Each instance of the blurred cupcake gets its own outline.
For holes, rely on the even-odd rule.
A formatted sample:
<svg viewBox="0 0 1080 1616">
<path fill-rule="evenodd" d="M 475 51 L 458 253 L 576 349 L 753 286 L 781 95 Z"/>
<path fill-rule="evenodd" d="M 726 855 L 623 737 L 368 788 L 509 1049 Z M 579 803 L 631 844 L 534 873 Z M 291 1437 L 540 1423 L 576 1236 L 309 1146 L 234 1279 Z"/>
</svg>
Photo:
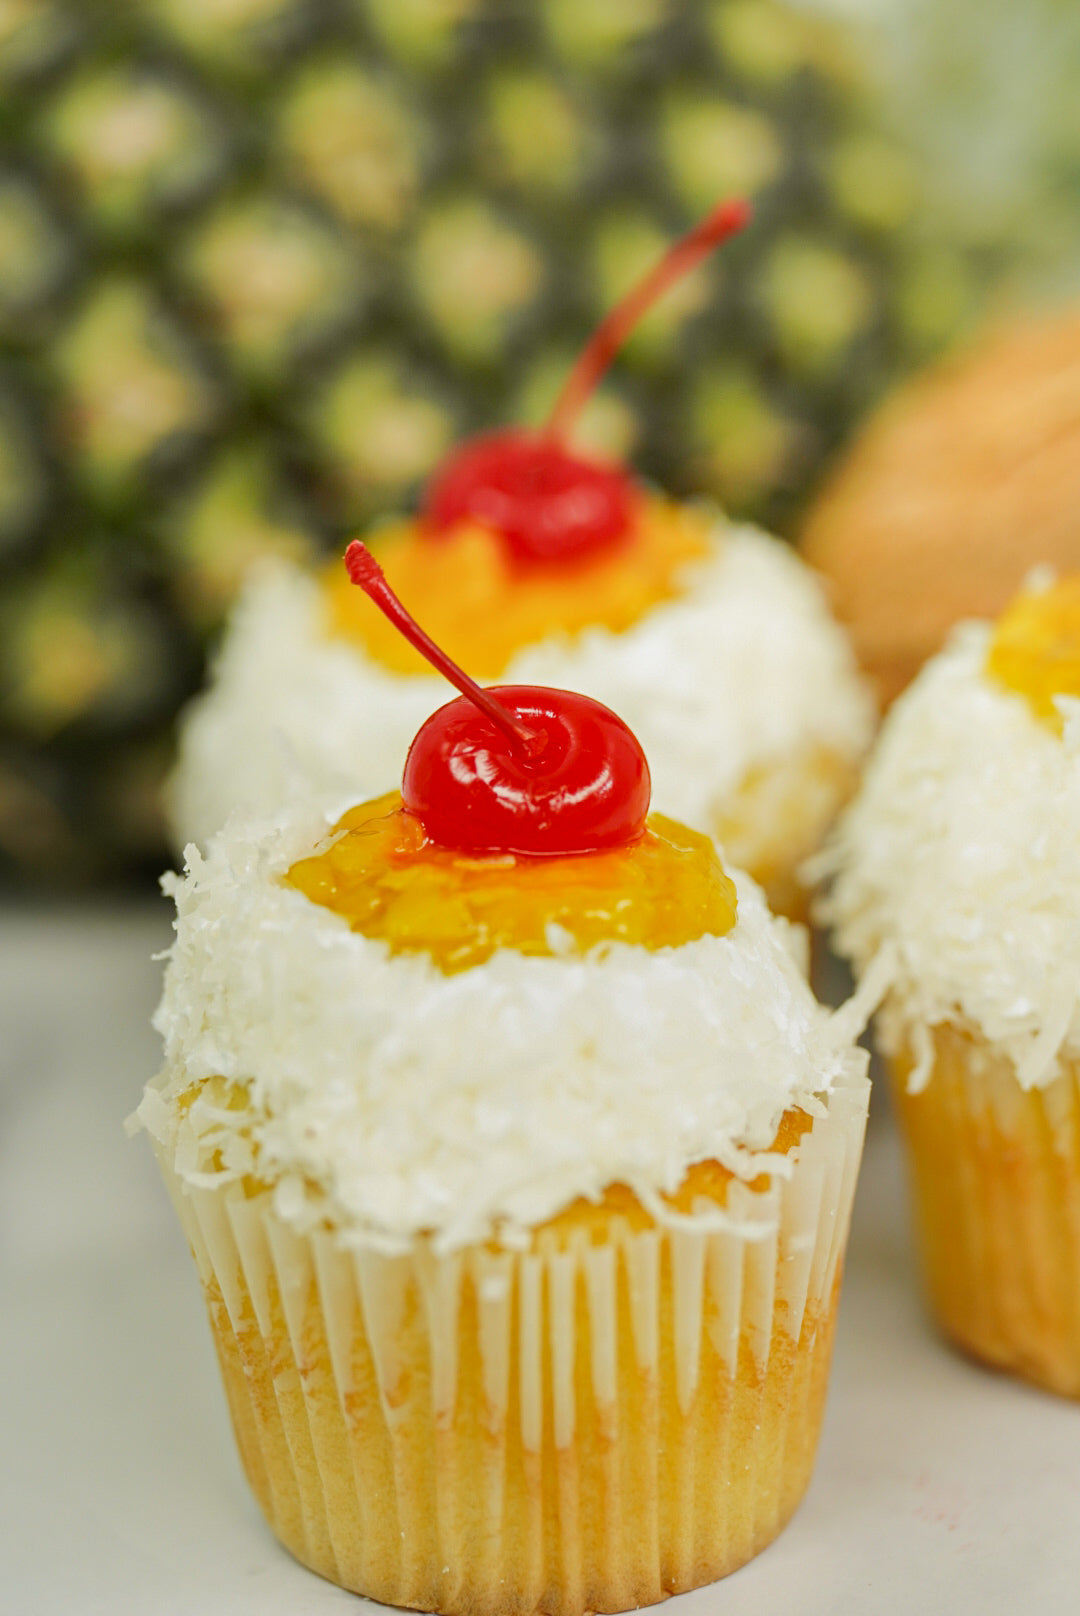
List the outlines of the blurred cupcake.
<svg viewBox="0 0 1080 1616">
<path fill-rule="evenodd" d="M 842 632 L 830 619 L 814 578 L 786 545 L 749 528 L 731 528 L 703 512 L 652 498 L 645 502 L 630 543 L 584 567 L 519 572 L 495 535 L 470 525 L 441 543 L 425 538 L 415 523 L 384 532 L 375 544 L 388 576 L 442 643 L 485 677 L 513 683 L 533 680 L 580 689 L 625 715 L 649 754 L 658 806 L 716 837 L 766 887 L 774 907 L 798 918 L 806 902 L 797 871 L 853 788 L 872 726 L 872 709 Z M 344 596 L 335 574 L 316 579 L 280 564 L 255 573 L 238 607 L 209 692 L 195 703 L 184 725 L 172 797 L 177 837 L 204 843 L 233 809 L 288 802 L 304 792 L 376 795 L 393 782 L 414 729 L 444 698 L 444 687 L 404 645 L 399 651 L 368 601 Z"/>
<path fill-rule="evenodd" d="M 949 628 L 964 617 L 993 618 L 1004 608 L 1036 559 L 1069 571 L 1080 567 L 1080 314 L 1073 308 L 1055 317 L 1020 321 L 989 334 L 973 350 L 947 361 L 900 391 L 867 427 L 813 508 L 804 531 L 803 554 L 826 575 L 836 611 L 851 633 L 861 665 L 873 678 L 883 703 L 892 700 L 944 641 Z"/>
<path fill-rule="evenodd" d="M 825 906 L 839 946 L 861 971 L 884 949 L 893 981 L 878 1023 L 908 1147 L 923 1257 L 931 1300 L 946 1335 L 979 1358 L 1069 1396 L 1080 1396 L 1080 817 L 1080 577 L 1023 592 L 997 624 L 963 624 L 889 714 L 859 796 L 842 819 L 824 862 L 837 872 Z"/>
<path fill-rule="evenodd" d="M 449 651 L 488 679 L 544 681 L 590 693 L 627 716 L 649 752 L 659 806 L 713 835 L 766 886 L 774 905 L 795 916 L 806 906 L 797 870 L 851 790 L 872 725 L 871 706 L 842 633 L 831 620 L 813 577 L 784 545 L 750 529 L 731 529 L 706 510 L 674 504 L 640 485 L 621 467 L 580 456 L 567 447 L 568 430 L 618 345 L 660 292 L 748 217 L 744 204 L 725 204 L 671 252 L 607 319 L 577 363 L 542 433 L 502 431 L 464 444 L 429 485 L 419 518 L 385 527 L 373 539 L 387 574 Z M 177 838 L 205 842 L 236 805 L 268 807 L 312 792 L 374 795 L 387 789 L 416 725 L 442 701 L 442 688 L 364 599 L 349 590 L 338 569 L 318 580 L 281 567 L 255 576 L 240 603 L 209 690 L 184 723 L 172 798 Z"/>
<path fill-rule="evenodd" d="M 428 720 L 410 750 L 402 791 L 346 812 L 293 809 L 249 831 L 229 827 L 167 887 L 178 903 L 177 931 L 158 1019 L 166 1063 L 139 1107 L 198 1262 L 244 1465 L 271 1527 L 297 1558 L 343 1586 L 392 1604 L 442 1611 L 578 1613 L 629 1609 L 723 1576 L 762 1549 L 790 1517 L 809 1480 L 822 1412 L 844 1248 L 869 1092 L 853 1009 L 832 1015 L 816 1004 L 789 951 L 790 933 L 746 877 L 728 877 L 709 839 L 648 811 L 648 770 L 631 734 L 606 708 L 568 693 L 505 686 L 495 693 L 510 741 L 462 699 Z"/>
</svg>

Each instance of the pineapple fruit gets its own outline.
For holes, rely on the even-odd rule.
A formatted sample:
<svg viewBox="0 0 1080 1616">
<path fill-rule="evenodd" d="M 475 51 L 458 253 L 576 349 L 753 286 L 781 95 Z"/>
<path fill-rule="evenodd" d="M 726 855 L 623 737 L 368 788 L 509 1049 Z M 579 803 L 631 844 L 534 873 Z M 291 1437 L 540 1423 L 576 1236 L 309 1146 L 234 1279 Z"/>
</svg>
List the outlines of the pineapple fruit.
<svg viewBox="0 0 1080 1616">
<path fill-rule="evenodd" d="M 921 177 L 903 149 L 880 131 L 844 31 L 777 0 L 148 0 L 0 0 L 0 869 L 67 882 L 145 873 L 164 856 L 154 798 L 176 709 L 200 680 L 204 650 L 255 553 L 314 556 L 408 500 L 460 432 L 544 415 L 576 346 L 660 247 L 726 192 L 755 196 L 757 224 L 723 259 L 690 278 L 643 323 L 582 420 L 582 442 L 634 461 L 678 495 L 708 494 L 775 527 L 789 524 L 825 458 L 884 385 L 968 320 L 995 261 L 917 232 Z"/>
</svg>

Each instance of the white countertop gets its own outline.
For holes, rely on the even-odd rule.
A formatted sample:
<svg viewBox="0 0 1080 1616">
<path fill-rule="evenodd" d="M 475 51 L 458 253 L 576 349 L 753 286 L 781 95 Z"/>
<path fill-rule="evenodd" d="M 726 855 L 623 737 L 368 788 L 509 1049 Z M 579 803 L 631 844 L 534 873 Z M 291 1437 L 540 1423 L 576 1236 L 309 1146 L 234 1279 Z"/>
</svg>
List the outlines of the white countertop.
<svg viewBox="0 0 1080 1616">
<path fill-rule="evenodd" d="M 121 911 L 54 914 L 0 911 L 0 1601 L 9 1616 L 305 1616 L 360 1609 L 359 1602 L 295 1565 L 272 1539 L 246 1489 L 234 1451 L 194 1270 L 144 1141 L 126 1141 L 120 1125 L 157 1063 L 157 1041 L 147 1024 L 161 972 L 148 956 L 169 941 L 165 904 Z M 922 1315 L 912 1270 L 898 1150 L 887 1113 L 876 1104 L 858 1197 L 827 1417 L 815 1479 L 799 1514 L 778 1541 L 736 1576 L 666 1607 L 676 1616 L 812 1616 L 1075 1616 L 1080 1607 L 1080 1408 L 975 1368 L 942 1347 Z"/>
</svg>

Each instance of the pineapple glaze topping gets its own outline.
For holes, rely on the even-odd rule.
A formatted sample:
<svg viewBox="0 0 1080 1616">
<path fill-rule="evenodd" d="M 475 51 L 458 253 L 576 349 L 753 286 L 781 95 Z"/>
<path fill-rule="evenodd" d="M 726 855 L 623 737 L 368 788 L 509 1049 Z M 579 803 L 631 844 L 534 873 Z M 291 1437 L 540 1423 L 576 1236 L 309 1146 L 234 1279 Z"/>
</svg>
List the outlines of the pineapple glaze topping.
<svg viewBox="0 0 1080 1616">
<path fill-rule="evenodd" d="M 1007 688 L 1025 697 L 1035 714 L 1060 736 L 1064 727 L 1064 713 L 1069 700 L 1080 700 L 1080 576 L 1072 575 L 1041 588 L 1023 591 L 999 619 L 987 656 L 987 673 Z"/>
<path fill-rule="evenodd" d="M 653 949 L 677 946 L 708 934 L 723 937 L 736 922 L 736 893 L 710 839 L 659 815 L 651 816 L 645 834 L 627 848 L 557 859 L 500 857 L 470 858 L 430 843 L 418 818 L 404 810 L 398 793 L 351 809 L 338 821 L 325 848 L 291 866 L 286 879 L 314 902 L 332 909 L 364 936 L 385 940 L 392 953 L 424 950 L 446 974 L 468 969 L 505 947 L 526 955 L 549 955 L 575 948 L 583 952 L 608 940 L 637 944 Z"/>
</svg>

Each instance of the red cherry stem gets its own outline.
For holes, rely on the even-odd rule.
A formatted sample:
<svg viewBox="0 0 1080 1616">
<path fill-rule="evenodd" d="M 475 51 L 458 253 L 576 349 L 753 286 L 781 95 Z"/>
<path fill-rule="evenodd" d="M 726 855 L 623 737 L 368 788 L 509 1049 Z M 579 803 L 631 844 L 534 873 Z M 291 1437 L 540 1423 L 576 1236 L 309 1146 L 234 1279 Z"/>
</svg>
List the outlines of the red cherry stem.
<svg viewBox="0 0 1080 1616">
<path fill-rule="evenodd" d="M 672 246 L 658 264 L 644 276 L 602 321 L 576 362 L 557 399 L 544 430 L 550 438 L 565 439 L 577 415 L 605 373 L 616 354 L 647 310 L 673 283 L 690 272 L 708 254 L 748 224 L 752 210 L 748 199 L 733 199 L 718 205 L 699 225 Z"/>
<path fill-rule="evenodd" d="M 362 541 L 353 539 L 346 549 L 344 560 L 351 582 L 361 588 L 405 638 L 429 663 L 474 704 L 512 741 L 522 746 L 530 757 L 536 756 L 546 743 L 546 736 L 526 726 L 506 707 L 478 684 L 444 653 L 410 615 L 387 581 L 380 565 Z"/>
</svg>

